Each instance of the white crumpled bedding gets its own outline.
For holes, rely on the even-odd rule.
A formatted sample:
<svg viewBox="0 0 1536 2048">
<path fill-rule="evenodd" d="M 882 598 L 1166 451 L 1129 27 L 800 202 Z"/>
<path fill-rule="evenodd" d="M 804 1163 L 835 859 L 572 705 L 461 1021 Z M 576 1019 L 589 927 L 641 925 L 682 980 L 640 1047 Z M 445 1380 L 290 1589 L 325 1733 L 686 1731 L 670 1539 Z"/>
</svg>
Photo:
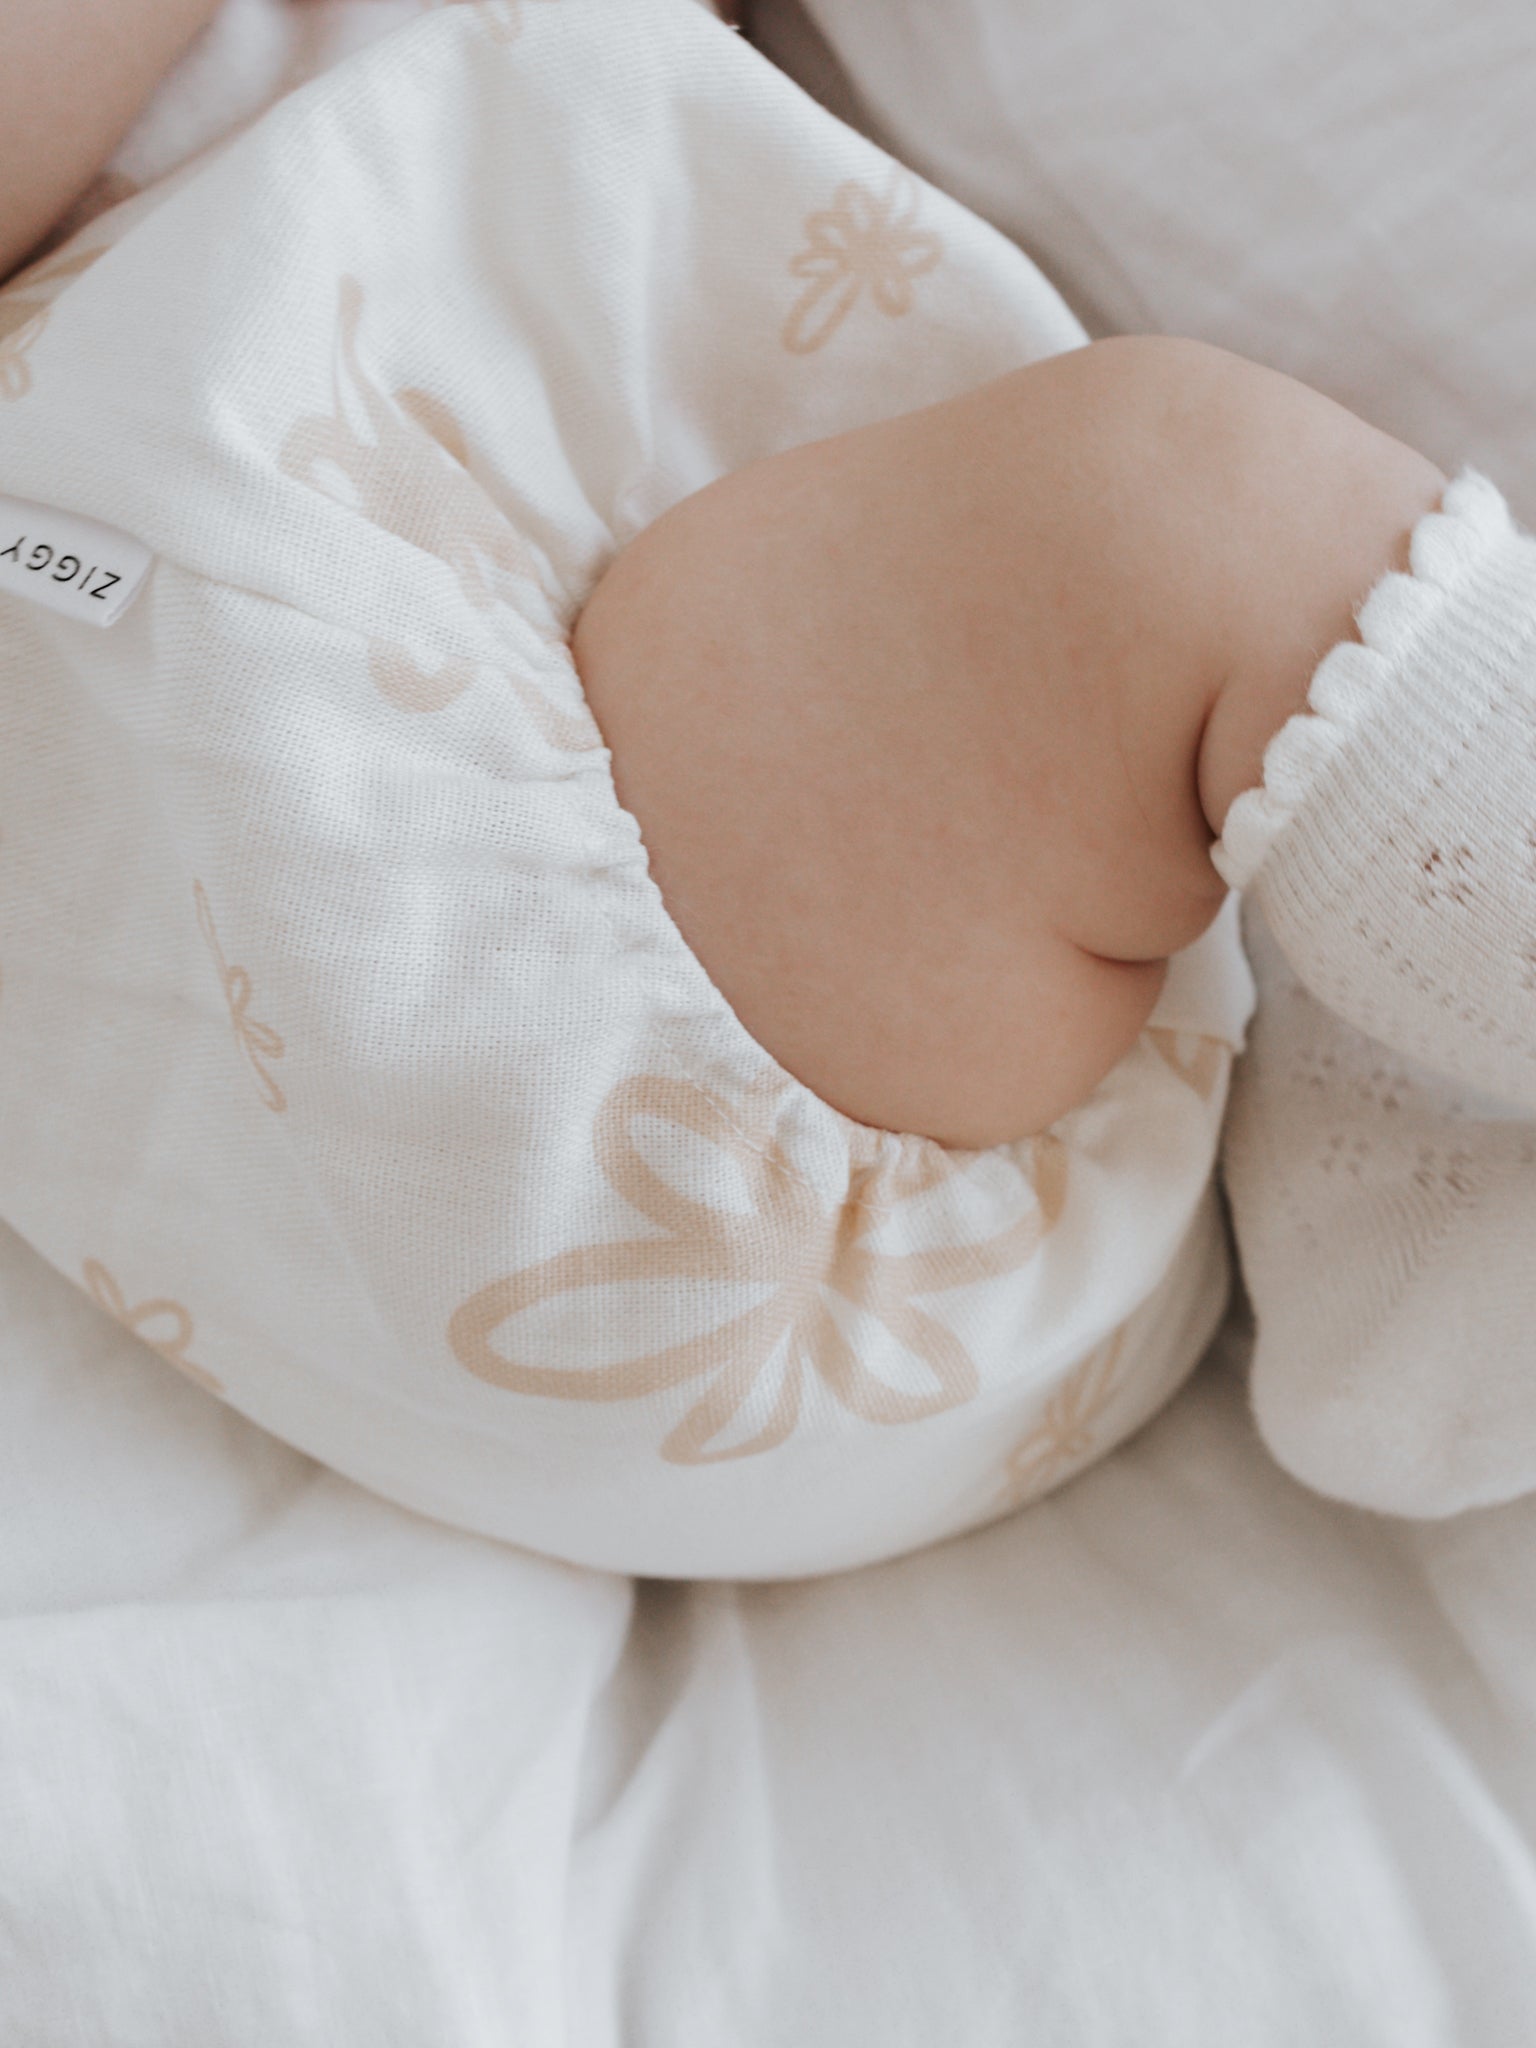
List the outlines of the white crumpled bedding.
<svg viewBox="0 0 1536 2048">
<path fill-rule="evenodd" d="M 1258 1449 L 1229 1350 L 1147 1432 L 1063 1493 L 1005 1524 L 896 1563 L 819 1582 L 751 1587 L 643 1585 L 555 1564 L 411 1517 L 294 1454 L 188 1385 L 9 1236 L 0 1246 L 0 2040 L 18 2048 L 748 2048 L 1018 2048 L 1516 2047 L 1536 2037 L 1535 1666 L 1529 1618 L 1536 1512 L 1529 1504 L 1428 1527 L 1374 1521 L 1303 1494 Z"/>
<path fill-rule="evenodd" d="M 9 1234 L 0 1237 L 0 2039 L 11 2048 L 630 2048 L 1295 2048 L 1524 2048 L 1536 2035 L 1536 1629 L 1536 1508 L 1526 1503 L 1429 1527 L 1373 1519 L 1309 1497 L 1266 1460 L 1246 1418 L 1236 1325 L 1193 1385 L 1148 1431 L 1059 1495 L 1001 1525 L 896 1563 L 820 1582 L 740 1588 L 643 1584 L 551 1563 L 397 1510 L 285 1448 L 183 1380 Z"/>
</svg>

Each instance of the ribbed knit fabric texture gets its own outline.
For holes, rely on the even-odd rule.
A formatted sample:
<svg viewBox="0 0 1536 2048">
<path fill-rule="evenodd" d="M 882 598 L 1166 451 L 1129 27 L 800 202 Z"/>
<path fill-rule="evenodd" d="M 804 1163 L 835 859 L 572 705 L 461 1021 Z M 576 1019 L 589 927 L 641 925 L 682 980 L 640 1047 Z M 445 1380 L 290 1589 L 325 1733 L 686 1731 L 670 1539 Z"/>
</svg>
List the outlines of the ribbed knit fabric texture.
<svg viewBox="0 0 1536 2048">
<path fill-rule="evenodd" d="M 1252 1392 L 1259 1426 L 1279 1460 L 1317 1489 L 1382 1510 L 1433 1516 L 1509 1498 L 1536 1486 L 1536 543 L 1517 532 L 1495 487 L 1468 472 L 1414 531 L 1410 574 L 1385 577 L 1360 614 L 1361 641 L 1334 648 L 1315 674 L 1308 705 L 1271 743 L 1262 787 L 1234 804 L 1216 860 L 1229 881 L 1248 889 L 1247 930 L 1261 1002 L 1235 1088 L 1223 1157 L 1240 1250 L 1259 1325 Z"/>
</svg>

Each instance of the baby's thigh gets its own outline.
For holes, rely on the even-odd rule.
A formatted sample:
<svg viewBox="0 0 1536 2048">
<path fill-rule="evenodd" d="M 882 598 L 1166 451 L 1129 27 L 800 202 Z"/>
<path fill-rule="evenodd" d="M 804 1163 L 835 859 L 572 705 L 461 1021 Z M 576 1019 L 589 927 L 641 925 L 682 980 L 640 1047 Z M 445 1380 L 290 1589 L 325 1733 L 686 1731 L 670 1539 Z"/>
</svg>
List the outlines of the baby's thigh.
<svg viewBox="0 0 1536 2048">
<path fill-rule="evenodd" d="M 858 1120 L 980 1146 L 1036 1132 L 1085 1099 L 1146 1024 L 1169 955 L 1198 938 L 1226 897 L 1209 852 L 1231 797 L 1257 780 L 1266 740 L 1303 702 L 1315 661 L 1353 628 L 1353 611 L 1444 483 L 1434 466 L 1303 385 L 1200 344 L 1131 337 L 1068 352 L 930 409 L 756 464 L 684 502 L 621 555 L 578 625 L 575 654 L 626 805 L 637 815 L 663 896 L 687 939 L 747 1027 L 799 1079 Z"/>
<path fill-rule="evenodd" d="M 1039 1132 L 1083 1100 L 1140 1035 L 1162 984 L 1165 953 L 1196 934 L 1210 912 L 1181 913 L 1130 958 L 1100 957 L 1072 924 L 1086 819 L 1070 780 L 1032 756 L 990 674 L 1018 654 L 966 643 L 1005 626 L 976 602 L 987 568 L 950 559 L 934 531 L 910 537 L 877 516 L 868 495 L 915 481 L 884 449 L 832 444 L 738 474 L 662 519 L 620 557 L 580 620 L 574 650 L 590 703 L 611 750 L 618 797 L 636 816 L 664 902 L 703 966 L 757 1042 L 817 1095 L 860 1122 L 978 1148 Z M 1084 762 L 1115 744 L 1086 700 L 1076 707 Z"/>
</svg>

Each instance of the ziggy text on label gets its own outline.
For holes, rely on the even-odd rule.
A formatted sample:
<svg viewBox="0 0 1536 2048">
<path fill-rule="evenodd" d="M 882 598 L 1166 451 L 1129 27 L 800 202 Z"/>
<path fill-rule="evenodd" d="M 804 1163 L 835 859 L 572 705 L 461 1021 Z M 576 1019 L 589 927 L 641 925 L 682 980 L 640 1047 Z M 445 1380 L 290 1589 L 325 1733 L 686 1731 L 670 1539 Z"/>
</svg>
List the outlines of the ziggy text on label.
<svg viewBox="0 0 1536 2048">
<path fill-rule="evenodd" d="M 78 557 L 67 552 L 60 554 L 49 578 L 51 582 L 67 585 L 78 582 L 82 594 L 92 599 L 105 600 L 109 591 L 122 580 L 121 575 L 92 565 L 84 568 Z M 24 558 L 21 551 L 27 547 L 27 537 L 24 533 L 8 548 L 0 551 L 0 561 L 15 559 L 19 566 L 33 573 L 44 573 L 54 561 L 55 550 L 44 542 L 36 542 Z M 92 587 L 89 580 L 99 574 L 102 580 Z"/>
<path fill-rule="evenodd" d="M 0 602 L 11 596 L 21 597 L 65 617 L 100 628 L 110 628 L 120 620 L 148 579 L 156 558 L 143 542 L 118 527 L 84 514 L 0 493 Z"/>
</svg>

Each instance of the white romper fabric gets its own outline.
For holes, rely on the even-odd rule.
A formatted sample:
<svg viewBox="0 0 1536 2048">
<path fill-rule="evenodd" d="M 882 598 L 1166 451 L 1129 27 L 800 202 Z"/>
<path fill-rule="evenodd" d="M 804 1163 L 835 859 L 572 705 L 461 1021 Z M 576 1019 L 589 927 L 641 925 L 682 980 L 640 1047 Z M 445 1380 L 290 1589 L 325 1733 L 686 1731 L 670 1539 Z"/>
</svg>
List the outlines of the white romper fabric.
<svg viewBox="0 0 1536 2048">
<path fill-rule="evenodd" d="M 111 632 L 0 600 L 0 1215 L 100 1304 L 228 1402 L 291 1443 L 410 1507 L 572 1560 L 645 1573 L 778 1577 L 885 1557 L 997 1516 L 1080 1468 L 1157 1409 L 1191 1368 L 1225 1305 L 1228 1269 L 1211 1165 L 1251 990 L 1231 915 L 1176 963 L 1147 1032 L 1089 1102 L 1040 1139 L 973 1155 L 851 1125 L 777 1068 L 732 1016 L 667 917 L 571 666 L 564 635 L 614 550 L 678 498 L 760 454 L 940 399 L 1083 337 L 1057 296 L 1019 252 L 831 118 L 689 0 L 503 0 L 436 11 L 289 97 L 223 150 L 101 219 L 0 296 L 0 494 L 105 520 L 155 551 L 147 588 Z"/>
</svg>

